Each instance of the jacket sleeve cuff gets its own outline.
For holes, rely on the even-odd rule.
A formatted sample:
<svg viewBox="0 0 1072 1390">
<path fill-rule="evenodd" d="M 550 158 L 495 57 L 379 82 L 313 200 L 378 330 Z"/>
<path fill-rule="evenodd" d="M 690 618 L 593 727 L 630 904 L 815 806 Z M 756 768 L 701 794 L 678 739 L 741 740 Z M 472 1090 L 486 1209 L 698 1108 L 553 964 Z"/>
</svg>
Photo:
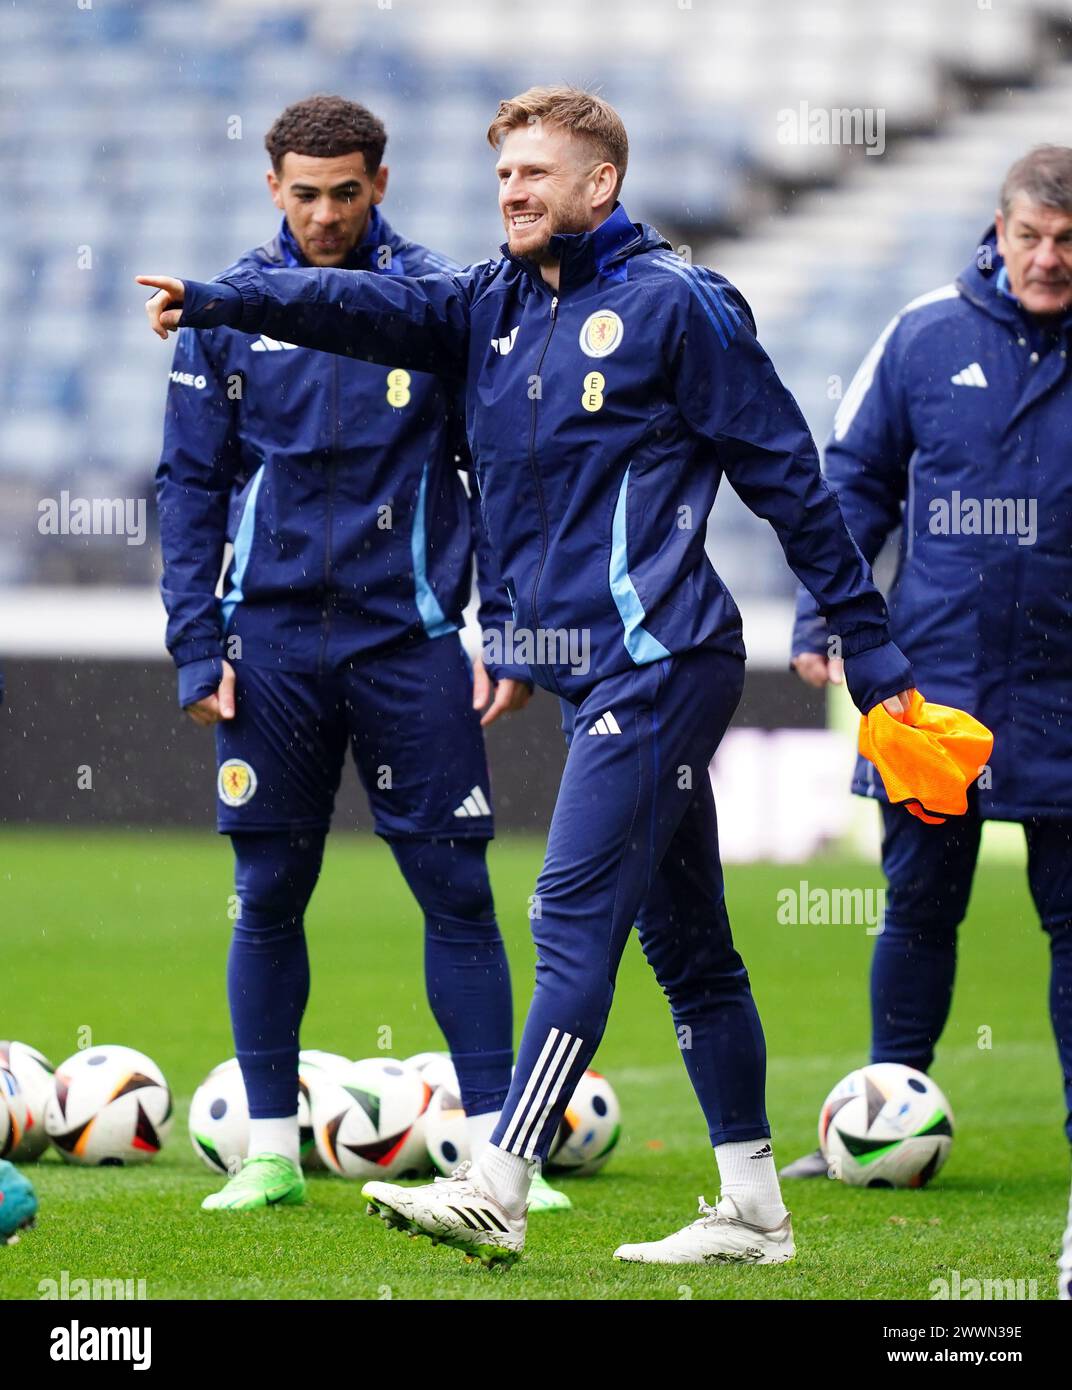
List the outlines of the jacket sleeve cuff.
<svg viewBox="0 0 1072 1390">
<path fill-rule="evenodd" d="M 203 329 L 221 326 L 240 327 L 243 309 L 243 299 L 239 290 L 233 285 L 220 281 L 206 283 L 187 279 L 183 284 L 185 293 L 179 326 Z"/>
<path fill-rule="evenodd" d="M 890 640 L 882 644 L 846 657 L 844 661 L 845 681 L 852 699 L 858 710 L 865 715 L 886 699 L 915 686 L 915 679 L 911 664 L 897 646 Z"/>
<path fill-rule="evenodd" d="M 219 658 L 225 656 L 222 638 L 218 634 L 210 636 L 186 636 L 176 643 L 169 646 L 171 657 L 177 667 L 182 667 L 194 662 L 210 658 Z"/>
<path fill-rule="evenodd" d="M 178 701 L 180 708 L 184 708 L 217 692 L 223 673 L 223 659 L 217 656 L 193 661 L 178 667 Z"/>
<path fill-rule="evenodd" d="M 524 665 L 488 663 L 485 658 L 484 665 L 489 676 L 496 684 L 505 679 L 511 679 L 527 685 L 531 691 L 534 687 L 534 683 L 530 668 Z"/>
</svg>

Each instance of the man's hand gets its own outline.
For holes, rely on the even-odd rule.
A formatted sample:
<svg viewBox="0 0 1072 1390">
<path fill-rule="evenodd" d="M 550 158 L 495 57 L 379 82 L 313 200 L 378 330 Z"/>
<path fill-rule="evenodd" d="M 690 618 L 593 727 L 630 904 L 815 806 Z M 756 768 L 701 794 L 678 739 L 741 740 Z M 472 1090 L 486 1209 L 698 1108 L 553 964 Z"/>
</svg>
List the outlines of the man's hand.
<svg viewBox="0 0 1072 1390">
<path fill-rule="evenodd" d="M 827 683 L 844 684 L 844 668 L 842 660 L 835 658 L 828 659 L 823 653 L 803 652 L 791 660 L 791 666 L 805 683 L 818 688 L 824 687 Z"/>
<path fill-rule="evenodd" d="M 235 714 L 235 669 L 226 659 L 223 663 L 223 673 L 217 692 L 185 707 L 185 712 L 199 726 L 207 727 L 222 721 L 233 719 Z"/>
<path fill-rule="evenodd" d="M 148 300 L 145 307 L 151 328 L 162 339 L 167 339 L 169 330 L 177 330 L 180 326 L 181 306 L 184 302 L 184 286 L 181 280 L 163 276 L 136 276 L 136 283 L 155 288 L 159 291 Z"/>
<path fill-rule="evenodd" d="M 526 705 L 532 696 L 532 689 L 527 683 L 507 677 L 496 684 L 492 681 L 478 656 L 474 662 L 473 708 L 477 710 L 486 710 L 480 722 L 482 728 L 488 726 L 504 714 L 518 711 Z"/>
<path fill-rule="evenodd" d="M 842 659 L 832 658 L 828 659 L 823 653 L 804 652 L 792 659 L 791 666 L 805 683 L 820 689 L 827 684 L 844 684 L 844 667 Z M 892 715 L 897 716 L 908 711 L 910 704 L 910 691 L 906 691 L 882 701 L 884 708 Z"/>
</svg>

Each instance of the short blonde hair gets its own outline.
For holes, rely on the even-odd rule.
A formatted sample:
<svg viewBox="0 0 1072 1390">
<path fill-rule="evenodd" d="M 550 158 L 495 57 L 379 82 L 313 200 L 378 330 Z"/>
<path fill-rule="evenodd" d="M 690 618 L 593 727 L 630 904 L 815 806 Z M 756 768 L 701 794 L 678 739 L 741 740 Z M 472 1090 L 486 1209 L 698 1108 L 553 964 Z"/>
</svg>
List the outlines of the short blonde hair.
<svg viewBox="0 0 1072 1390">
<path fill-rule="evenodd" d="M 507 134 L 514 129 L 541 121 L 566 131 L 587 143 L 602 161 L 611 163 L 616 168 L 617 178 L 614 196 L 618 197 L 628 164 L 628 137 L 621 118 L 611 105 L 593 93 L 567 85 L 533 87 L 515 97 L 502 101 L 487 133 L 488 142 L 497 150 Z"/>
</svg>

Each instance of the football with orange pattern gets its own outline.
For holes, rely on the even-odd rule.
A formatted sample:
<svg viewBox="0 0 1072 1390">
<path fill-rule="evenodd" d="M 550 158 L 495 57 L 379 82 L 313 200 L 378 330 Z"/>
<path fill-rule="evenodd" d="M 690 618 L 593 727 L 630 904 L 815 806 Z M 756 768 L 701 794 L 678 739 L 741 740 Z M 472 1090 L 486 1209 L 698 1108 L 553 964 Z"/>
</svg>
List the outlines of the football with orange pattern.
<svg viewBox="0 0 1072 1390">
<path fill-rule="evenodd" d="M 45 1129 L 67 1162 L 90 1166 L 131 1164 L 148 1161 L 160 1151 L 171 1129 L 172 1099 L 168 1084 L 158 1066 L 147 1055 L 122 1045 L 91 1047 L 66 1059 L 56 1070 L 54 1092 L 45 1109 Z"/>
</svg>

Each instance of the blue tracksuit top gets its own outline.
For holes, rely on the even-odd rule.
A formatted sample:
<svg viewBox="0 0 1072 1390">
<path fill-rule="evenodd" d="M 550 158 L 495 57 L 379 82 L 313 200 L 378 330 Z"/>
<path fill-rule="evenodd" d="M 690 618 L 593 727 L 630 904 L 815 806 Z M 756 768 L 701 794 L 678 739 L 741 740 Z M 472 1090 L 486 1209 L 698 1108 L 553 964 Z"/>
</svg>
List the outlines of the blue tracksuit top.
<svg viewBox="0 0 1072 1390">
<path fill-rule="evenodd" d="M 460 396 L 455 384 L 424 373 L 310 350 L 284 339 L 218 327 L 206 333 L 179 332 L 171 375 L 157 488 L 164 567 L 162 592 L 168 615 L 167 645 L 180 669 L 181 704 L 214 691 L 227 650 L 254 664 L 298 672 L 314 672 L 458 629 L 471 591 L 473 553 L 477 551 L 482 625 L 501 625 L 510 619 L 509 602 L 483 532 L 475 496 L 470 502 L 458 470 L 470 468 Z M 348 261 L 378 280 L 451 269 L 451 262 L 397 235 L 374 207 L 365 236 Z M 236 263 L 263 276 L 300 273 L 301 254 L 285 221 L 278 236 Z M 215 593 L 226 540 L 234 545 L 219 601 Z M 490 673 L 529 679 L 527 670 L 504 666 Z"/>
<path fill-rule="evenodd" d="M 862 364 L 840 405 L 825 456 L 825 472 L 865 559 L 873 562 L 887 537 L 898 532 L 900 556 L 889 598 L 892 634 L 912 662 L 925 698 L 967 709 L 995 732 L 990 770 L 979 782 L 979 808 L 983 817 L 1017 820 L 1033 815 L 1072 814 L 1072 411 L 1072 311 L 1048 321 L 1031 317 L 1012 297 L 992 226 L 968 268 L 953 282 L 910 303 L 887 326 Z M 808 595 L 800 595 L 793 651 L 823 650 L 825 626 Z M 853 790 L 886 799 L 872 765 L 859 760 Z"/>
<path fill-rule="evenodd" d="M 756 339 L 751 311 L 737 290 L 715 272 L 688 264 L 650 227 L 632 223 L 619 205 L 595 231 L 552 238 L 560 261 L 560 290 L 552 294 L 535 265 L 509 255 L 458 271 L 410 277 L 337 270 L 267 270 L 247 261 L 209 285 L 186 282 L 182 324 L 209 328 L 222 323 L 341 354 L 447 376 L 465 388 L 467 434 L 477 474 L 484 522 L 512 602 L 517 629 L 533 635 L 572 630 L 591 652 L 583 673 L 567 660 L 535 661 L 531 673 L 546 688 L 575 700 L 602 677 L 706 644 L 743 655 L 740 613 L 704 551 L 705 524 L 723 474 L 752 509 L 775 526 L 790 565 L 842 637 L 849 687 L 862 709 L 912 684 L 910 666 L 888 638 L 886 609 L 827 487 L 805 421 Z"/>
</svg>

